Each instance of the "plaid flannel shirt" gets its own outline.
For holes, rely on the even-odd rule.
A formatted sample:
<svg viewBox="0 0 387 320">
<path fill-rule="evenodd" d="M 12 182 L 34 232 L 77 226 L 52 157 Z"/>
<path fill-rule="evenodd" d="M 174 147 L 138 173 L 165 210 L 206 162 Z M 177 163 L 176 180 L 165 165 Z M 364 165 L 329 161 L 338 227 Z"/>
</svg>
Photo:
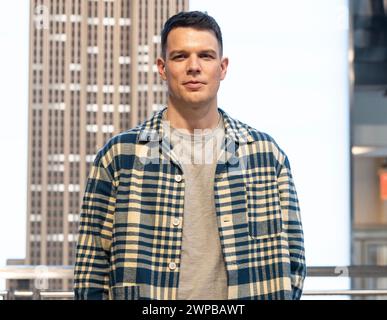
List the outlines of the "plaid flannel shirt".
<svg viewBox="0 0 387 320">
<path fill-rule="evenodd" d="M 175 218 L 184 219 L 185 176 L 169 142 L 163 138 L 162 109 L 142 124 L 112 138 L 97 154 L 88 179 L 82 207 L 76 256 L 74 288 L 76 299 L 141 299 L 174 300 L 177 296 L 181 251 L 183 223 L 173 224 Z M 214 185 L 215 203 L 219 235 L 227 273 L 228 299 L 300 299 L 306 271 L 302 227 L 297 196 L 287 157 L 270 136 L 230 117 L 221 109 L 217 109 L 222 113 L 225 127 L 225 137 L 222 147 L 225 156 L 217 162 Z"/>
</svg>

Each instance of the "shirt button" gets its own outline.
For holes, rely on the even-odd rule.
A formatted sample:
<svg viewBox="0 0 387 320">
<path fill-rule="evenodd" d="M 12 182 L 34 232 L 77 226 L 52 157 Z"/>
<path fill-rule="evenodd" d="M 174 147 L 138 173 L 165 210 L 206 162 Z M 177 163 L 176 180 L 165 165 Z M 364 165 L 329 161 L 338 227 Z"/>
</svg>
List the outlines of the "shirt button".
<svg viewBox="0 0 387 320">
<path fill-rule="evenodd" d="M 182 180 L 182 176 L 180 175 L 176 175 L 175 178 L 176 183 L 177 182 L 181 182 Z"/>
<path fill-rule="evenodd" d="M 224 223 L 228 223 L 232 222 L 232 218 L 231 215 L 225 215 L 222 219 L 222 220 Z"/>
<path fill-rule="evenodd" d="M 169 265 L 169 269 L 171 270 L 175 270 L 176 268 L 176 263 L 174 262 L 170 262 Z"/>
<path fill-rule="evenodd" d="M 178 226 L 180 223 L 180 219 L 178 218 L 174 218 L 173 223 L 174 226 Z"/>
</svg>

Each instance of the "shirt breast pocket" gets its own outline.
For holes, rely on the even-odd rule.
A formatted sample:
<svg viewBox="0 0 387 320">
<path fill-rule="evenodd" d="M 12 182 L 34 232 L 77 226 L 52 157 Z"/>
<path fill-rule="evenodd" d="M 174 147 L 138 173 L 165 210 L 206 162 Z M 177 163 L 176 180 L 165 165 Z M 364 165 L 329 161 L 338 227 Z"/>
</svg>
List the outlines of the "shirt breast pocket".
<svg viewBox="0 0 387 320">
<path fill-rule="evenodd" d="M 282 225 L 280 201 L 278 186 L 276 181 L 271 182 L 259 183 L 252 183 L 246 184 L 247 208 L 247 219 L 250 236 L 255 239 L 263 239 L 278 236 L 282 231 Z"/>
</svg>

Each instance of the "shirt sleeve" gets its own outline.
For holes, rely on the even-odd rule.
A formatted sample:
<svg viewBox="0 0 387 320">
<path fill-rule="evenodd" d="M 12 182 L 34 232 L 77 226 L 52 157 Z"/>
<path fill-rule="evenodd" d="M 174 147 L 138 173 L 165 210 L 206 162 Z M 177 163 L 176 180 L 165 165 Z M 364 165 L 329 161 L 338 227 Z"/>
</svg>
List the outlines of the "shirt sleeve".
<svg viewBox="0 0 387 320">
<path fill-rule="evenodd" d="M 109 171 L 103 166 L 100 155 L 98 154 L 92 166 L 88 179 L 81 209 L 78 240 L 76 251 L 76 258 L 74 272 L 74 292 L 76 300 L 101 300 L 108 299 L 109 293 L 110 248 L 111 246 L 113 217 L 115 208 L 116 196 L 116 189 Z"/>
<path fill-rule="evenodd" d="M 284 231 L 287 235 L 289 245 L 291 274 L 292 298 L 297 300 L 301 298 L 304 280 L 306 275 L 306 269 L 304 249 L 304 239 L 299 204 L 295 187 L 292 176 L 289 162 L 287 157 L 285 157 L 285 161 L 281 168 L 278 179 L 278 183 L 280 195 L 281 212 L 283 219 L 283 225 Z"/>
</svg>

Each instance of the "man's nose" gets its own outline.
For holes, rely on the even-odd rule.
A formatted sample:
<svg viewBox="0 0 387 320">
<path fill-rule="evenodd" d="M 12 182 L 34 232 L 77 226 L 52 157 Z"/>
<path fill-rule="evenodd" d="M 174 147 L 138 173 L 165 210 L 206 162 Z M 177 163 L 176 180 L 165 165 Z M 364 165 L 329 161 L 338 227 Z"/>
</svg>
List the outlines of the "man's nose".
<svg viewBox="0 0 387 320">
<path fill-rule="evenodd" d="M 193 56 L 189 58 L 187 68 L 187 74 L 194 74 L 199 73 L 201 72 L 201 68 L 200 63 L 198 58 L 194 56 Z"/>
</svg>

